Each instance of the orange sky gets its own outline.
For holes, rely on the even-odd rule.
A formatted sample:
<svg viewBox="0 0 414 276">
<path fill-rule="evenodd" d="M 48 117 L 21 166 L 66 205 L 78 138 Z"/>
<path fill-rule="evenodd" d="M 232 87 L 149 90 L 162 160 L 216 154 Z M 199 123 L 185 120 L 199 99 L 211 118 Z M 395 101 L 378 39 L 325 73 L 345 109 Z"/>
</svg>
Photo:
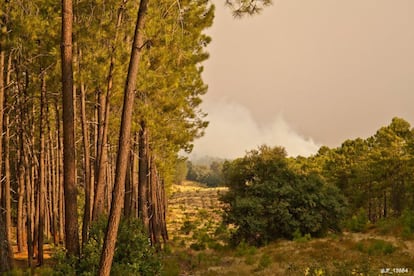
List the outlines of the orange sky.
<svg viewBox="0 0 414 276">
<path fill-rule="evenodd" d="M 210 58 L 205 64 L 204 80 L 209 84 L 209 91 L 205 98 L 204 109 L 211 114 L 209 118 L 211 122 L 206 137 L 196 143 L 195 153 L 203 154 L 237 156 L 249 149 L 263 143 L 285 146 L 291 154 L 309 154 L 320 145 L 337 146 L 347 138 L 372 136 L 379 127 L 389 124 L 393 116 L 403 117 L 414 125 L 414 0 L 275 0 L 273 6 L 266 8 L 261 15 L 237 20 L 233 19 L 230 11 L 223 6 L 224 0 L 216 0 L 216 19 L 214 25 L 208 32 L 214 40 L 209 47 Z M 227 127 L 231 132 L 233 147 L 240 146 L 240 152 L 226 153 L 226 146 L 217 154 L 211 149 L 224 139 L 223 129 Z M 302 144 L 286 146 L 291 140 L 289 133 L 302 138 Z M 238 145 L 233 144 L 242 135 L 251 142 Z M 224 112 L 228 108 L 236 108 L 239 112 Z M 286 133 L 274 133 L 284 128 Z M 298 150 L 305 145 L 309 150 Z M 242 129 L 245 120 L 247 129 Z"/>
</svg>

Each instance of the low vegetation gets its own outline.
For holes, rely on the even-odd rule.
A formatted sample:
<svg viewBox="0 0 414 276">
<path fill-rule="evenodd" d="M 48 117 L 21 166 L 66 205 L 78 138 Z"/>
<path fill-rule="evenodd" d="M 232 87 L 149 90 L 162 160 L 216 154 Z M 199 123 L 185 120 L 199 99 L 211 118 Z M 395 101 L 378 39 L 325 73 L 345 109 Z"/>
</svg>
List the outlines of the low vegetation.
<svg viewBox="0 0 414 276">
<path fill-rule="evenodd" d="M 331 275 L 380 275 L 381 269 L 390 268 L 406 268 L 409 272 L 404 275 L 409 275 L 413 274 L 414 241 L 403 236 L 394 235 L 395 229 L 384 232 L 384 227 L 378 226 L 373 226 L 367 222 L 363 232 L 353 232 L 346 229 L 343 233 L 328 231 L 326 236 L 322 238 L 300 233 L 300 231 L 295 231 L 291 239 L 279 239 L 269 242 L 266 246 L 257 247 L 244 241 L 235 246 L 226 242 L 236 228 L 224 227 L 217 213 L 219 209 L 215 208 L 204 208 L 200 215 L 201 202 L 193 199 L 194 192 L 200 197 L 209 197 L 215 189 L 205 187 L 192 183 L 185 182 L 183 186 L 174 186 L 174 199 L 170 201 L 170 208 L 171 216 L 184 219 L 170 220 L 171 230 L 171 241 L 169 245 L 168 252 L 163 259 L 163 270 L 162 275 Z M 216 218 L 215 225 L 217 231 L 209 231 L 208 241 L 219 241 L 223 244 L 218 247 L 210 247 L 207 242 L 205 247 L 196 247 L 191 244 L 204 244 L 205 237 L 192 234 L 200 231 L 204 231 L 211 217 Z M 400 219 L 397 223 L 389 221 L 397 228 L 404 228 Z M 186 217 L 184 214 L 193 214 Z M 215 195 L 214 200 L 219 199 Z"/>
</svg>

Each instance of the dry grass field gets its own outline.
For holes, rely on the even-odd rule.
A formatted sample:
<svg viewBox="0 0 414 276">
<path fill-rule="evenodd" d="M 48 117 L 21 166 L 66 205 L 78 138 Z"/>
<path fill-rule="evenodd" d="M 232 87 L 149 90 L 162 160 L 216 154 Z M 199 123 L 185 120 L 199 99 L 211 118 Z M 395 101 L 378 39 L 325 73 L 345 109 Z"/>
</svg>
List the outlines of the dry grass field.
<svg viewBox="0 0 414 276">
<path fill-rule="evenodd" d="M 171 240 L 170 250 L 165 259 L 165 270 L 164 275 L 292 275 L 414 275 L 414 241 L 402 239 L 394 236 L 380 235 L 374 228 L 365 233 L 355 233 L 331 234 L 325 238 L 313 239 L 301 238 L 294 241 L 280 240 L 261 248 L 257 248 L 242 244 L 232 249 L 228 247 L 219 245 L 223 244 L 221 237 L 216 230 L 221 222 L 221 204 L 218 200 L 219 195 L 226 192 L 226 188 L 207 188 L 191 182 L 187 182 L 182 185 L 177 185 L 172 188 L 169 200 L 169 218 L 168 223 Z"/>
</svg>

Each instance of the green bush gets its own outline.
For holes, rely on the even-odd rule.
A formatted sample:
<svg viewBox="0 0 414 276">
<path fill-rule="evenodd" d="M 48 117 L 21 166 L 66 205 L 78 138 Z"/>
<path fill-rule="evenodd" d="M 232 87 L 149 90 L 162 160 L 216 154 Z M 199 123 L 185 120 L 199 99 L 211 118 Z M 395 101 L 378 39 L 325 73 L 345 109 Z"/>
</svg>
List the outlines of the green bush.
<svg viewBox="0 0 414 276">
<path fill-rule="evenodd" d="M 243 241 L 239 243 L 239 244 L 236 248 L 236 250 L 235 255 L 239 257 L 244 256 L 251 256 L 257 253 L 257 248 L 253 246 L 251 246 Z"/>
<path fill-rule="evenodd" d="M 402 236 L 405 238 L 410 238 L 413 236 L 414 232 L 414 213 L 412 210 L 406 209 L 402 212 L 402 214 L 400 218 L 403 229 L 402 232 Z"/>
<path fill-rule="evenodd" d="M 196 230 L 196 225 L 192 222 L 188 220 L 185 220 L 181 228 L 180 229 L 181 232 L 186 235 L 190 234 L 190 232 L 194 230 L 195 228 Z"/>
<path fill-rule="evenodd" d="M 298 228 L 293 234 L 293 240 L 296 242 L 306 242 L 311 240 L 311 235 L 309 234 L 302 235 L 302 234 Z"/>
<path fill-rule="evenodd" d="M 345 225 L 348 230 L 352 232 L 365 232 L 367 229 L 368 223 L 368 221 L 369 223 L 367 214 L 365 210 L 361 208 L 357 213 L 350 218 L 345 222 Z"/>
<path fill-rule="evenodd" d="M 143 229 L 141 222 L 136 219 L 123 219 L 120 224 L 112 267 L 111 274 L 116 275 L 159 275 L 161 268 L 160 258 L 156 253 Z M 99 267 L 100 256 L 102 249 L 106 226 L 107 223 L 105 219 L 101 219 L 92 225 L 89 239 L 84 246 L 82 254 L 77 266 L 75 261 L 67 260 L 64 253 L 58 251 L 55 257 L 56 263 L 55 270 L 58 275 L 97 275 Z"/>
<path fill-rule="evenodd" d="M 298 228 L 301 233 L 308 233 L 313 236 L 323 236 L 330 230 L 340 231 L 339 224 L 344 215 L 345 200 L 336 187 L 328 184 L 320 177 L 314 174 L 305 174 L 297 172 L 289 167 L 284 150 L 280 148 L 271 148 L 264 146 L 258 150 L 250 152 L 246 156 L 224 164 L 224 176 L 230 190 L 221 198 L 226 205 L 224 217 L 225 222 L 236 226 L 231 242 L 236 245 L 243 240 L 254 245 L 262 245 L 279 238 L 293 238 L 293 234 Z"/>
<path fill-rule="evenodd" d="M 356 249 L 361 252 L 372 256 L 385 255 L 389 255 L 393 253 L 396 249 L 396 247 L 394 247 L 392 243 L 383 240 L 373 239 L 368 239 L 370 240 L 365 240 L 361 241 L 356 244 Z"/>
</svg>

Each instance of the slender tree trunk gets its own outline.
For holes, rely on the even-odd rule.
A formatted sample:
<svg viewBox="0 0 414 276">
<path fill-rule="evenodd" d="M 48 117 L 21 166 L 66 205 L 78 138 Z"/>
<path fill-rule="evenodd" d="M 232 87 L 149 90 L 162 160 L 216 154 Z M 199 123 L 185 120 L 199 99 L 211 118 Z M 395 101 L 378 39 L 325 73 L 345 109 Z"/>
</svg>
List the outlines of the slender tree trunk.
<svg viewBox="0 0 414 276">
<path fill-rule="evenodd" d="M 8 210 L 6 217 L 6 229 L 8 229 L 8 233 L 9 241 L 11 238 L 11 231 L 12 227 L 11 214 L 12 209 L 11 208 L 11 181 L 10 158 L 10 128 L 9 119 L 10 105 L 8 104 L 10 96 L 9 93 L 6 93 L 6 89 L 4 89 L 4 106 L 7 106 L 7 110 L 4 110 L 4 128 L 6 132 L 4 137 L 5 151 L 5 185 L 6 193 L 5 197 L 6 203 L 6 210 Z M 7 71 L 5 83 L 7 87 L 11 82 L 12 60 L 12 55 L 10 52 L 8 59 Z M 3 77 L 0 78 L 3 80 Z"/>
<path fill-rule="evenodd" d="M 8 229 L 8 233 L 9 241 L 11 238 L 11 231 L 12 227 L 11 214 L 12 209 L 11 208 L 11 182 L 10 159 L 10 137 L 9 120 L 9 116 L 7 112 L 5 115 L 4 127 L 5 125 L 5 135 L 4 139 L 5 151 L 4 155 L 5 155 L 4 165 L 5 175 L 5 207 L 7 212 L 6 215 L 6 229 Z"/>
<path fill-rule="evenodd" d="M 23 178 L 24 178 L 22 182 L 26 184 L 26 205 L 27 221 L 26 225 L 27 225 L 27 239 L 28 261 L 28 266 L 32 269 L 33 263 L 34 250 L 33 241 L 34 232 L 33 221 L 33 196 L 32 187 L 30 179 L 30 174 L 27 155 L 24 153 L 24 157 Z"/>
<path fill-rule="evenodd" d="M 138 214 L 143 223 L 146 233 L 149 234 L 149 215 L 148 211 L 149 203 L 148 193 L 149 187 L 149 177 L 150 173 L 149 169 L 148 146 L 148 138 L 146 126 L 144 121 L 141 121 L 140 125 L 141 125 L 139 144 L 139 175 L 138 198 Z"/>
<path fill-rule="evenodd" d="M 161 232 L 163 239 L 164 243 L 165 243 L 169 240 L 167 228 L 166 219 L 167 207 L 167 203 L 165 189 L 165 185 L 164 180 L 161 180 L 159 184 L 160 184 L 160 190 L 159 188 L 160 195 L 159 197 L 161 209 L 161 218 L 162 224 L 161 222 L 162 227 Z"/>
<path fill-rule="evenodd" d="M 115 53 L 118 40 L 118 35 L 122 20 L 125 6 L 128 0 L 123 0 L 122 4 L 118 10 L 117 22 L 116 24 L 115 35 L 110 58 L 110 63 L 107 81 L 106 97 L 104 99 L 101 95 L 100 107 L 98 115 L 99 121 L 99 125 L 98 150 L 98 156 L 97 177 L 93 213 L 93 220 L 96 220 L 100 215 L 104 213 L 104 193 L 106 186 L 108 159 L 108 152 L 107 148 L 108 140 L 109 115 L 110 109 L 110 97 L 113 85 L 113 76 L 115 65 Z M 110 189 L 107 187 L 109 194 Z"/>
<path fill-rule="evenodd" d="M 27 124 L 26 119 L 27 112 L 26 108 L 26 104 L 21 86 L 19 71 L 15 67 L 16 81 L 16 86 L 18 93 L 18 97 L 17 101 L 19 108 L 19 115 L 18 138 L 19 144 L 17 152 L 18 158 L 18 193 L 17 216 L 17 244 L 19 253 L 23 252 L 25 243 L 24 238 L 24 207 L 25 185 L 25 173 L 26 166 L 25 161 L 26 151 L 24 146 L 25 144 L 24 128 Z"/>
<path fill-rule="evenodd" d="M 132 213 L 134 218 L 138 218 L 138 187 L 139 185 L 138 180 L 139 170 L 138 166 L 139 162 L 137 157 L 138 155 L 138 149 L 137 145 L 139 144 L 139 132 L 136 132 L 135 139 L 134 138 L 135 142 L 133 149 L 132 160 L 132 175 L 131 179 L 132 185 L 132 203 L 131 209 L 132 207 Z"/>
<path fill-rule="evenodd" d="M 38 247 L 38 264 L 39 266 L 43 265 L 44 259 L 44 254 L 43 250 L 45 226 L 45 179 L 45 146 L 44 121 L 45 109 L 44 105 L 46 94 L 46 83 L 45 74 L 43 71 L 41 74 L 41 90 L 40 105 L 39 130 L 40 150 L 39 163 L 38 194 L 39 217 L 38 236 L 38 241 L 37 239 Z"/>
<path fill-rule="evenodd" d="M 63 167 L 63 143 L 61 127 L 60 120 L 61 116 L 60 115 L 60 111 L 59 106 L 57 98 L 54 103 L 55 109 L 56 118 L 57 142 L 57 155 L 56 159 L 57 165 L 57 193 L 56 197 L 59 212 L 59 240 L 64 242 L 66 241 L 64 229 L 65 229 L 65 217 L 64 194 L 64 190 Z"/>
<path fill-rule="evenodd" d="M 0 272 L 5 272 L 11 270 L 13 266 L 12 258 L 13 258 L 11 246 L 8 234 L 8 230 L 6 227 L 6 222 L 7 212 L 11 211 L 7 209 L 6 196 L 6 190 L 3 186 L 3 182 L 2 167 L 1 165 L 3 156 L 2 147 L 2 138 L 0 141 L 0 192 L 1 196 L 0 213 Z M 3 49 L 3 45 L 0 44 L 0 109 L 0 130 L 1 138 L 3 133 L 3 125 L 4 95 L 5 87 L 4 83 L 5 59 L 5 53 Z"/>
<path fill-rule="evenodd" d="M 57 141 L 58 137 L 56 137 L 52 134 L 51 127 L 51 123 L 48 115 L 47 126 L 48 124 L 49 142 L 49 152 L 50 174 L 50 201 L 51 207 L 52 219 L 51 225 L 54 245 L 59 245 L 58 216 L 58 212 L 59 208 L 58 201 L 59 203 L 58 196 L 58 187 L 59 183 L 58 178 L 58 172 L 56 156 L 56 152 L 54 148 L 56 144 L 56 150 L 58 150 Z M 55 114 L 55 119 L 59 120 L 58 114 Z M 49 111 L 46 112 L 50 115 Z M 47 107 L 49 106 L 47 103 Z"/>
<path fill-rule="evenodd" d="M 65 209 L 65 231 L 66 247 L 68 255 L 75 256 L 80 256 L 80 248 L 78 228 L 77 196 L 76 173 L 75 141 L 74 116 L 73 78 L 72 59 L 72 34 L 73 12 L 72 0 L 62 0 L 62 41 L 61 45 L 62 63 L 62 72 L 63 126 L 63 149 L 64 171 L 63 169 L 64 179 Z"/>
<path fill-rule="evenodd" d="M 107 230 L 105 237 L 99 268 L 99 275 L 110 275 L 114 252 L 124 198 L 125 181 L 129 155 L 131 134 L 133 108 L 139 62 L 140 61 L 143 36 L 142 31 L 144 27 L 144 21 L 149 0 L 141 0 L 139 6 L 133 44 L 127 78 L 125 87 L 123 108 L 120 131 L 118 152 L 116 166 L 114 189 L 114 193 L 111 206 Z"/>
<path fill-rule="evenodd" d="M 155 166 L 155 162 L 152 156 L 149 158 L 150 172 L 149 190 L 150 208 L 150 215 L 149 213 L 150 221 L 150 236 L 152 245 L 155 245 L 159 250 L 161 233 L 160 222 L 158 200 L 157 189 L 158 191 L 158 181 L 157 174 Z"/>
<path fill-rule="evenodd" d="M 93 199 L 92 194 L 93 184 L 92 180 L 91 167 L 90 154 L 89 133 L 89 129 L 86 116 L 86 101 L 85 88 L 83 83 L 81 83 L 80 92 L 81 90 L 81 120 L 83 141 L 84 161 L 84 174 L 85 196 L 85 203 L 83 220 L 82 229 L 82 242 L 83 244 L 87 241 L 88 237 L 89 228 L 91 220 L 91 214 L 92 208 L 91 204 Z"/>
<path fill-rule="evenodd" d="M 129 164 L 128 166 L 126 179 L 125 184 L 125 191 L 124 210 L 124 216 L 130 218 L 132 215 L 132 188 L 133 184 L 132 179 L 132 171 L 133 161 L 132 159 L 133 153 L 130 153 Z"/>
</svg>

